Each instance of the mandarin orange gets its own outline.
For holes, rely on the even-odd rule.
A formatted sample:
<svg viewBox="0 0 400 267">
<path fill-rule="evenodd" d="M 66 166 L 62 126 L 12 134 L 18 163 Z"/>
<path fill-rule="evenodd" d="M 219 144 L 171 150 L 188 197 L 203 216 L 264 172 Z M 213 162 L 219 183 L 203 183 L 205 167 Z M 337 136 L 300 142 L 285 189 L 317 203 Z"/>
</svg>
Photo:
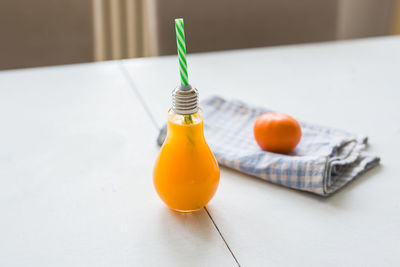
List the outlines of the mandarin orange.
<svg viewBox="0 0 400 267">
<path fill-rule="evenodd" d="M 292 117 L 288 115 L 280 113 L 271 113 L 266 113 L 258 117 L 254 124 L 253 130 L 255 139 L 260 147 L 264 150 L 276 153 L 282 153 L 286 154 L 291 152 L 295 148 L 299 142 L 301 138 L 302 133 L 300 124 Z"/>
</svg>

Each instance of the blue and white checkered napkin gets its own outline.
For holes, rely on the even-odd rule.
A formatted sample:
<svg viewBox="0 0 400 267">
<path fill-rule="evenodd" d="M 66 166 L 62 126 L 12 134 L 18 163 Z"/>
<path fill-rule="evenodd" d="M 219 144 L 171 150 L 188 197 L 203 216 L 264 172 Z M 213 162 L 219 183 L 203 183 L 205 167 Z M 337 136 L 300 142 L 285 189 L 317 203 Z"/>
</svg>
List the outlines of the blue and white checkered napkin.
<svg viewBox="0 0 400 267">
<path fill-rule="evenodd" d="M 258 116 L 271 110 L 260 108 L 251 107 L 239 101 L 228 101 L 216 96 L 204 100 L 201 104 L 205 119 L 205 137 L 217 160 L 220 164 L 250 175 L 258 177 L 267 181 L 295 189 L 312 192 L 319 195 L 326 196 L 338 190 L 355 178 L 355 177 L 379 164 L 379 158 L 366 153 L 367 137 L 359 136 L 342 131 L 301 122 L 302 132 L 302 139 L 296 148 L 290 155 L 286 155 L 267 152 L 260 149 L 253 136 L 253 124 Z M 162 145 L 166 135 L 166 125 L 160 132 L 157 144 Z"/>
</svg>

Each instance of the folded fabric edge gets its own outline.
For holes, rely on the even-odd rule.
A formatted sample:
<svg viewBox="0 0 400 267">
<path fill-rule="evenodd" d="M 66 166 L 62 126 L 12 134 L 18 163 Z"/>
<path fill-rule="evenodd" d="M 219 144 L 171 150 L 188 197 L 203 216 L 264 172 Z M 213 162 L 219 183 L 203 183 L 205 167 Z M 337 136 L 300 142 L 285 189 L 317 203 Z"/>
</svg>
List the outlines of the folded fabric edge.
<svg viewBox="0 0 400 267">
<path fill-rule="evenodd" d="M 327 167 L 326 172 L 324 179 L 324 196 L 328 196 L 331 195 L 339 190 L 365 172 L 379 165 L 380 158 L 376 156 L 368 154 L 365 150 L 367 146 L 368 139 L 365 137 L 356 140 L 356 144 L 355 146 L 346 157 L 338 157 L 330 158 L 327 163 Z"/>
</svg>

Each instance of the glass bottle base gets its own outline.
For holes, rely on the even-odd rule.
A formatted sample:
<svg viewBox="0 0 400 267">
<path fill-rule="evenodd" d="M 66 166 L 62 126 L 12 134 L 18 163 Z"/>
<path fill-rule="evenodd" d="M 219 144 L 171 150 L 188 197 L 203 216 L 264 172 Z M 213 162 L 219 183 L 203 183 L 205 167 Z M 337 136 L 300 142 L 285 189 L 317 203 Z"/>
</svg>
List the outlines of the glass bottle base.
<svg viewBox="0 0 400 267">
<path fill-rule="evenodd" d="M 195 209 L 191 210 L 186 210 L 172 209 L 171 207 L 172 210 L 180 213 L 189 213 L 198 211 L 202 209 L 202 208 Z"/>
</svg>

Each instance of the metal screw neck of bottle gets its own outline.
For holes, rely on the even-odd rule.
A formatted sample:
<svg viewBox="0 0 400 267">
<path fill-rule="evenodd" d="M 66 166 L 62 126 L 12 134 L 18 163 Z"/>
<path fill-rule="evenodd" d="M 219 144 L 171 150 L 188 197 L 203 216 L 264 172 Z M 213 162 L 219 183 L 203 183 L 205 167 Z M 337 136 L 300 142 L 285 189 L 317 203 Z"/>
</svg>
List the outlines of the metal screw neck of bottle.
<svg viewBox="0 0 400 267">
<path fill-rule="evenodd" d="M 176 114 L 187 115 L 197 113 L 198 109 L 198 93 L 197 89 L 192 87 L 190 85 L 186 86 L 180 86 L 175 89 L 172 94 L 172 108 Z"/>
</svg>

